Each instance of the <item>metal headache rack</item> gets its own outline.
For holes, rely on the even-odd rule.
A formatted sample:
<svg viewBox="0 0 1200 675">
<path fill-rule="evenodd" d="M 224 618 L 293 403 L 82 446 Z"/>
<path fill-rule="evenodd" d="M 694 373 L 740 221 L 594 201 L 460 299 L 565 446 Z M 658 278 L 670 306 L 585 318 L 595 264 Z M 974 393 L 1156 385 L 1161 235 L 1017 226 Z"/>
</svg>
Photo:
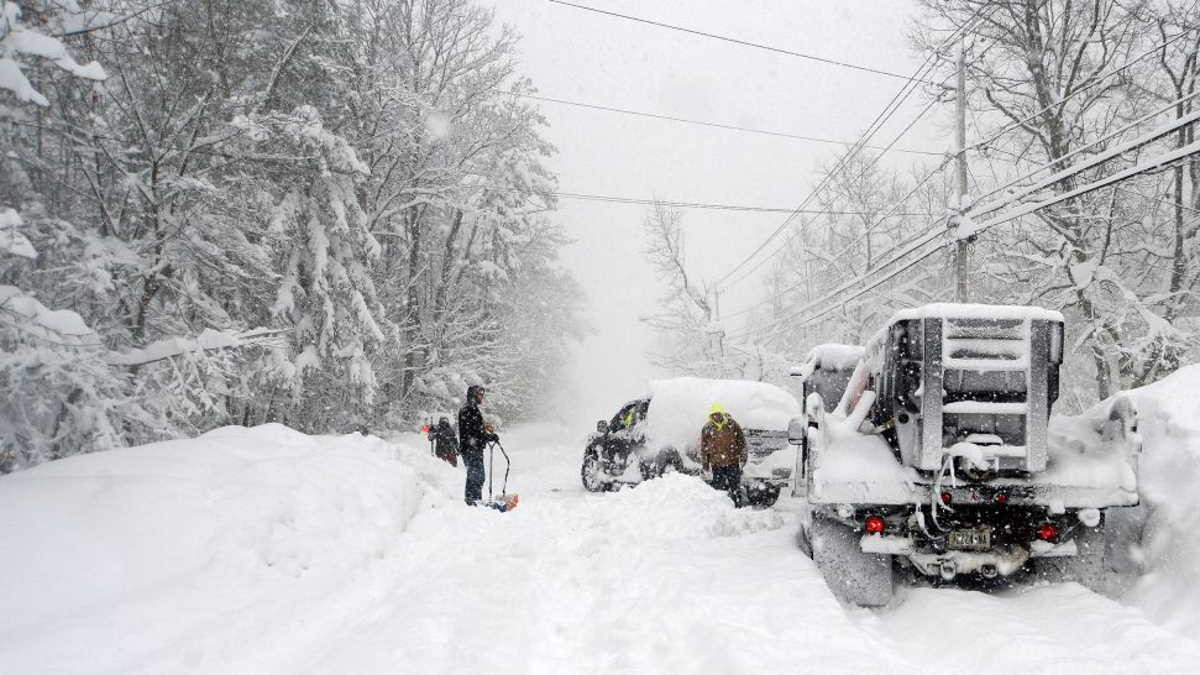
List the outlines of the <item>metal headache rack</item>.
<svg viewBox="0 0 1200 675">
<path fill-rule="evenodd" d="M 972 467 L 997 473 L 1038 472 L 1047 468 L 1047 427 L 1050 409 L 1058 394 L 1058 369 L 1062 356 L 1062 319 L 1040 311 L 1022 315 L 1019 308 L 959 306 L 953 310 L 929 311 L 919 316 L 897 315 L 872 346 L 878 365 L 875 385 L 880 391 L 876 421 L 894 421 L 897 447 L 905 464 L 927 471 L 942 470 L 946 456 L 968 458 Z"/>
</svg>

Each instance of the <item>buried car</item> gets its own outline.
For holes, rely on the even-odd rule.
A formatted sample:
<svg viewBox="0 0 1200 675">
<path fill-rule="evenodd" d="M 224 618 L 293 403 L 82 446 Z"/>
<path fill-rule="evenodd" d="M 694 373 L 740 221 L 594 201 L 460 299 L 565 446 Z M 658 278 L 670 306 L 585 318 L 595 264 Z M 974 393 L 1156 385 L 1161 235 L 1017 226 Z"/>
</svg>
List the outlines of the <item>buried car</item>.
<svg viewBox="0 0 1200 675">
<path fill-rule="evenodd" d="M 748 502 L 755 505 L 770 505 L 777 499 L 781 489 L 789 483 L 793 472 L 793 454 L 788 444 L 787 427 L 789 420 L 800 413 L 799 404 L 793 396 L 779 387 L 763 382 L 685 377 L 653 381 L 647 396 L 625 403 L 610 419 L 598 421 L 596 431 L 588 437 L 581 468 L 581 482 L 588 491 L 599 492 L 636 484 L 672 471 L 698 475 L 701 469 L 698 459 L 699 435 L 713 404 L 722 405 L 741 426 L 746 437 L 748 461 L 743 471 L 743 486 Z"/>
</svg>

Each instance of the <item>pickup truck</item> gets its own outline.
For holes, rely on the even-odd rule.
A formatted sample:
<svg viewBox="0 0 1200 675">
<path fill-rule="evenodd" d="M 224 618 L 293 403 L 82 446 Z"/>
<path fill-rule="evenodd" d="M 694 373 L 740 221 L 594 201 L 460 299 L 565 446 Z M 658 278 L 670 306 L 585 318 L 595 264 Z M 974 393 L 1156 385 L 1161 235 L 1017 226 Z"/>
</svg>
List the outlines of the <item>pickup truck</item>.
<svg viewBox="0 0 1200 675">
<path fill-rule="evenodd" d="M 797 480 L 812 509 L 812 521 L 800 537 L 834 593 L 852 605 L 887 605 L 893 593 L 893 574 L 902 572 L 946 584 L 958 580 L 993 582 L 1032 579 L 1077 582 L 1100 591 L 1106 583 L 1107 511 L 1139 503 L 1137 473 L 1140 444 L 1135 404 L 1121 395 L 1105 402 L 1100 410 L 1080 417 L 1050 417 L 1058 392 L 1064 345 L 1064 320 L 1060 313 L 1034 307 L 950 304 L 934 304 L 898 312 L 868 343 L 848 376 L 846 360 L 812 364 L 804 373 L 805 413 L 789 426 L 791 441 L 803 448 Z"/>
</svg>

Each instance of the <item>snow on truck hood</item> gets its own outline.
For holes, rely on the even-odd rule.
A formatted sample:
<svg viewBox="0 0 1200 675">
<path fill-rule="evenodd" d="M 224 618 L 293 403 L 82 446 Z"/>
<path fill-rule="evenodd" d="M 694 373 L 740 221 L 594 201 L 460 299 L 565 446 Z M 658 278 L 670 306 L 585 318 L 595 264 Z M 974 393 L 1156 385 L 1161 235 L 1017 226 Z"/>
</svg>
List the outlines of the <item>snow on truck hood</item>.
<svg viewBox="0 0 1200 675">
<path fill-rule="evenodd" d="M 741 380 L 726 380 L 685 377 L 651 381 L 650 386 L 651 401 L 647 415 L 645 435 L 650 444 L 657 447 L 672 447 L 681 450 L 698 443 L 699 435 L 714 404 L 719 404 L 745 429 L 786 430 L 790 420 L 800 415 L 801 407 L 794 396 L 777 386 L 764 382 Z"/>
</svg>

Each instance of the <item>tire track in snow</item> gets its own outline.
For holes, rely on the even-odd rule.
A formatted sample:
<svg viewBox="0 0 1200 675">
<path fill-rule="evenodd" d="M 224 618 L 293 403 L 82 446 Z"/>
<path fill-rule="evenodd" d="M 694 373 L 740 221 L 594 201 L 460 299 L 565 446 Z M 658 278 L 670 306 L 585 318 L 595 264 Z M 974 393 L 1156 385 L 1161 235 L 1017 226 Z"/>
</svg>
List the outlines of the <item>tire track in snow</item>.
<svg viewBox="0 0 1200 675">
<path fill-rule="evenodd" d="M 680 483 L 657 483 L 619 494 L 590 495 L 574 484 L 563 486 L 577 452 L 539 446 L 530 452 L 509 449 L 518 467 L 537 463 L 536 469 L 515 474 L 524 501 L 518 511 L 504 515 L 457 506 L 453 489 L 436 509 L 424 509 L 403 536 L 405 553 L 385 566 L 396 579 L 361 616 L 323 646 L 324 655 L 307 663 L 309 672 L 545 672 L 716 672 L 929 673 L 1189 672 L 1200 659 L 1198 646 L 1152 624 L 1142 614 L 1074 585 L 1050 586 L 992 595 L 951 589 L 902 588 L 893 607 L 875 611 L 844 608 L 830 595 L 813 563 L 794 547 L 794 515 L 722 511 L 707 493 Z"/>
<path fill-rule="evenodd" d="M 522 507 L 505 515 L 453 506 L 421 512 L 403 536 L 408 552 L 387 565 L 401 580 L 364 615 L 329 641 L 335 644 L 306 665 L 310 672 L 346 671 L 477 672 L 481 669 L 528 673 L 591 672 L 741 672 L 778 669 L 792 671 L 806 663 L 820 663 L 821 672 L 920 672 L 900 655 L 877 652 L 831 596 L 809 560 L 794 548 L 792 515 L 733 509 L 724 496 L 680 475 L 619 494 L 591 495 L 559 484 L 566 471 L 551 467 L 540 472 L 549 480 L 524 482 Z M 544 452 L 539 455 L 575 462 L 575 452 Z"/>
</svg>

